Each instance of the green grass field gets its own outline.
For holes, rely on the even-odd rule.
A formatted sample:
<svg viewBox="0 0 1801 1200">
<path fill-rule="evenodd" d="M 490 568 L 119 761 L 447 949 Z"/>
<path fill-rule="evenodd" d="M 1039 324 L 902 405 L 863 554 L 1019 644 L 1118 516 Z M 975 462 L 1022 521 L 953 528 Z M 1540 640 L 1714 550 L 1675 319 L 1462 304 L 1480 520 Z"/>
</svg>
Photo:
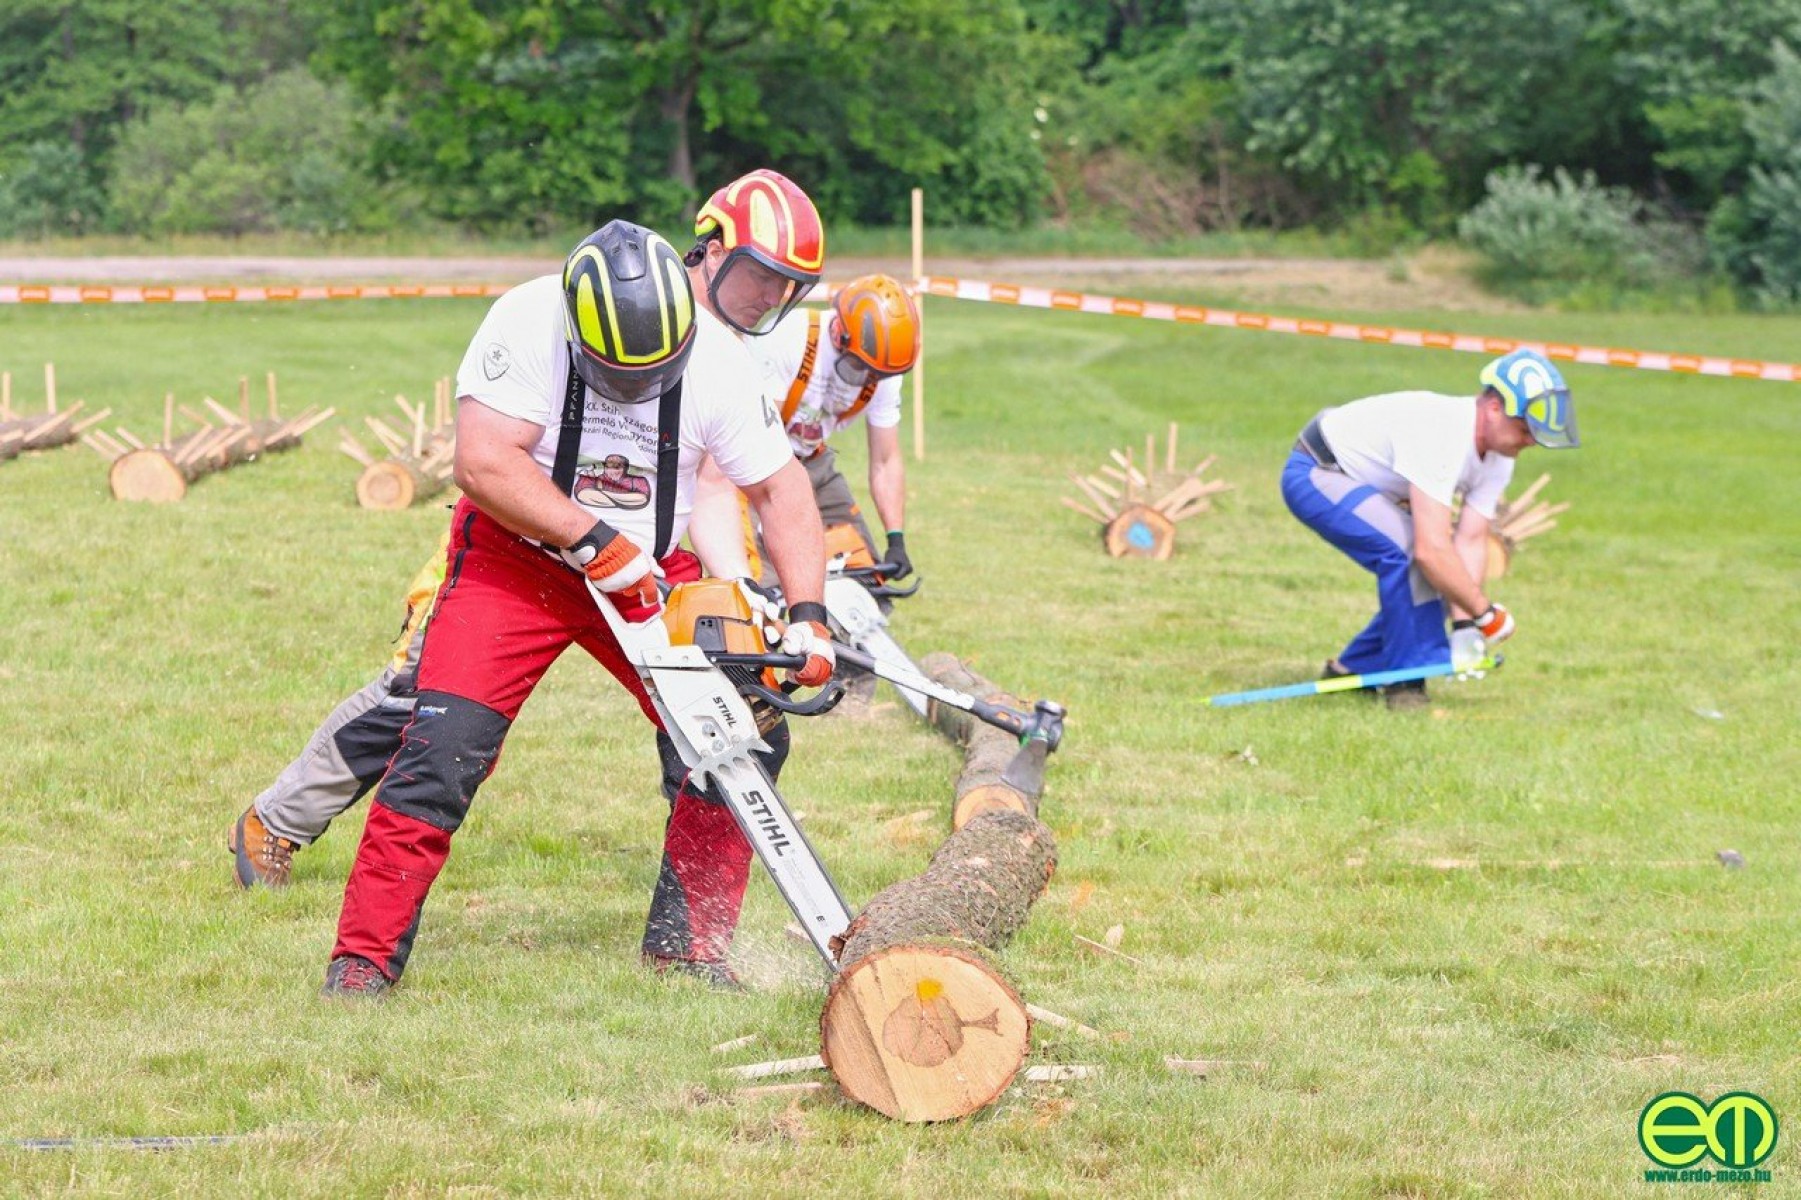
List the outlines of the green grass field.
<svg viewBox="0 0 1801 1200">
<path fill-rule="evenodd" d="M 434 893 L 406 982 L 385 1006 L 328 1005 L 316 996 L 363 810 L 300 856 L 290 891 L 241 895 L 231 886 L 223 833 L 335 702 L 378 670 L 411 572 L 434 547 L 444 511 L 363 512 L 329 424 L 297 451 L 200 481 L 181 505 L 155 509 L 112 502 L 100 459 L 79 445 L 0 466 L 0 1193 L 129 1195 L 1604 1196 L 1648 1193 L 1635 1121 L 1656 1093 L 1753 1091 L 1800 1129 L 1801 662 L 1800 388 L 1572 367 L 1585 448 L 1523 457 L 1519 479 L 1552 470 L 1547 496 L 1575 504 L 1556 530 L 1527 544 L 1497 592 L 1521 620 L 1506 669 L 1482 683 L 1436 685 L 1430 713 L 1395 714 L 1355 696 L 1209 711 L 1205 695 L 1308 678 L 1369 614 L 1374 588 L 1285 512 L 1275 480 L 1296 428 L 1319 406 L 1398 387 L 1474 390 L 1475 357 L 932 301 L 928 460 L 911 466 L 910 546 L 928 581 L 895 622 L 914 654 L 949 648 L 1018 693 L 1061 698 L 1073 714 L 1045 799 L 1062 866 L 1003 965 L 1027 999 L 1107 1031 L 1099 1044 L 1041 1028 L 1032 1061 L 1099 1063 L 1099 1078 L 1015 1089 L 973 1120 L 904 1127 L 829 1097 L 739 1099 L 710 1045 L 756 1033 L 732 1063 L 816 1053 L 820 976 L 766 879 L 755 879 L 737 950 L 756 992 L 732 997 L 642 973 L 635 954 L 664 820 L 648 727 L 591 661 L 566 658 L 525 711 Z M 482 305 L 450 302 L 0 310 L 0 358 L 19 404 L 41 405 L 41 362 L 57 362 L 61 392 L 154 437 L 164 390 L 231 399 L 239 375 L 278 370 L 287 405 L 330 404 L 355 424 L 454 369 Z M 801 723 L 783 789 L 854 904 L 920 867 L 948 826 L 948 803 L 957 752 L 892 704 L 866 719 Z M 1106 559 L 1089 524 L 1058 505 L 1066 477 L 1176 420 L 1188 461 L 1212 451 L 1235 488 L 1162 565 Z M 1536 316 L 1458 320 L 1473 331 L 1801 361 L 1794 320 Z M 165 1153 L 17 1149 L 17 1138 L 249 1135 Z M 1786 1128 L 1759 1196 L 1801 1195 L 1801 1160 Z M 1165 1071 L 1164 1055 L 1236 1061 L 1207 1080 Z M 1117 923 L 1136 965 L 1079 948 Z"/>
</svg>

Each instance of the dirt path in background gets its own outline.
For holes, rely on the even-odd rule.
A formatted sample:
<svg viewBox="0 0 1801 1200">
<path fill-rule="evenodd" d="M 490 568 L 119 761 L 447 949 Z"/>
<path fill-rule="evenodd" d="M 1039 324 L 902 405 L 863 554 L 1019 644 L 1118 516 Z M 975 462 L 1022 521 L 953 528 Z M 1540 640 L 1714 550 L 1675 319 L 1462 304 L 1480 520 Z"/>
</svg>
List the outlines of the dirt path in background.
<svg viewBox="0 0 1801 1200">
<path fill-rule="evenodd" d="M 1377 261 L 1329 259 L 998 258 L 994 259 L 929 258 L 928 273 L 1001 282 L 1050 285 L 1128 296 L 1142 290 L 1187 293 L 1210 302 L 1310 309 L 1508 311 L 1513 306 L 1478 291 L 1469 283 L 1465 263 L 1439 251 L 1408 258 Z M 51 284 L 289 283 L 514 282 L 560 269 L 559 261 L 529 257 L 444 258 L 416 257 L 106 257 L 0 258 L 0 282 Z M 904 277 L 911 269 L 906 259 L 843 258 L 831 261 L 830 277 L 839 280 L 875 270 Z"/>
</svg>

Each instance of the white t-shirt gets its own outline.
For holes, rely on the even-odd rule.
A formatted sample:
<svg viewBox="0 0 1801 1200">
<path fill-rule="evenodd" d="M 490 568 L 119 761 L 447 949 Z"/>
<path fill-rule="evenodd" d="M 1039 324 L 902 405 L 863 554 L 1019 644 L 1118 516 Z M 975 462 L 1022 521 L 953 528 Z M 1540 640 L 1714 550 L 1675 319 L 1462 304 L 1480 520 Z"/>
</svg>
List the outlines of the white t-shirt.
<svg viewBox="0 0 1801 1200">
<path fill-rule="evenodd" d="M 1460 494 L 1466 506 L 1491 519 L 1513 473 L 1514 459 L 1494 452 L 1479 457 L 1474 449 L 1477 398 L 1415 391 L 1377 395 L 1326 411 L 1321 420 L 1321 430 L 1342 471 L 1354 481 L 1373 487 L 1398 503 L 1408 500 L 1410 484 L 1449 507 Z"/>
<path fill-rule="evenodd" d="M 829 308 L 818 313 L 819 331 L 816 359 L 807 386 L 787 424 L 787 433 L 794 455 L 809 456 L 836 431 L 848 423 L 843 415 L 854 403 L 863 386 L 844 383 L 835 368 L 840 352 L 832 343 L 830 328 L 834 316 Z M 766 335 L 746 339 L 746 343 L 765 366 L 777 386 L 774 398 L 779 412 L 789 389 L 799 374 L 804 357 L 812 312 L 803 309 L 793 312 Z M 872 427 L 893 428 L 901 422 L 902 389 L 900 377 L 882 379 L 861 415 Z"/>
<path fill-rule="evenodd" d="M 695 341 L 685 371 L 681 401 L 679 470 L 670 547 L 680 539 L 688 524 L 700 461 L 710 452 L 730 481 L 742 487 L 762 482 L 793 459 L 762 373 L 741 342 L 723 323 L 697 304 Z M 496 300 L 469 346 L 458 373 L 457 392 L 505 415 L 544 427 L 532 456 L 549 474 L 553 470 L 570 364 L 561 276 L 547 275 L 520 285 Z M 586 406 L 573 493 L 574 500 L 648 552 L 654 549 L 658 403 L 619 405 L 584 388 Z"/>
</svg>

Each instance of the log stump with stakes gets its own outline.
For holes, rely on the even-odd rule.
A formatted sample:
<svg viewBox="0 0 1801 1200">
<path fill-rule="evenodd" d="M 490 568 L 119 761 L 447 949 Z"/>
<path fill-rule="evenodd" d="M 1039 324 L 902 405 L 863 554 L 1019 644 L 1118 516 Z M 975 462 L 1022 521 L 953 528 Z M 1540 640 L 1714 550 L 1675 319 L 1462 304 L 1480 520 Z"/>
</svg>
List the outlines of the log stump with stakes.
<svg viewBox="0 0 1801 1200">
<path fill-rule="evenodd" d="M 1210 510 L 1211 496 L 1232 486 L 1225 482 L 1203 480 L 1202 475 L 1216 460 L 1210 455 L 1186 474 L 1177 470 L 1178 426 L 1171 422 L 1159 468 L 1155 434 L 1147 435 L 1141 464 L 1130 448 L 1109 451 L 1110 461 L 1093 474 L 1070 474 L 1082 498 L 1062 497 L 1062 504 L 1099 524 L 1103 544 L 1109 556 L 1167 560 L 1175 551 L 1177 523 Z"/>
<path fill-rule="evenodd" d="M 364 419 L 366 426 L 385 452 L 385 458 L 372 455 L 348 430 L 342 431 L 339 450 L 364 467 L 354 486 L 359 506 L 377 510 L 400 510 L 425 501 L 443 492 L 449 486 L 454 467 L 455 436 L 449 378 L 436 380 L 434 400 L 429 420 L 425 404 L 411 404 L 401 395 L 394 399 L 407 421 L 406 433 L 373 416 Z"/>
<path fill-rule="evenodd" d="M 121 427 L 110 433 L 96 428 L 85 433 L 81 440 L 110 462 L 109 484 L 115 499 L 162 504 L 183 499 L 191 483 L 203 476 L 298 446 L 304 433 L 333 416 L 335 409 L 317 411 L 310 406 L 295 417 L 248 418 L 247 388 L 240 380 L 240 411 L 235 412 L 207 396 L 202 402 L 221 422 L 215 425 L 203 415 L 181 406 L 180 412 L 198 428 L 177 436 L 174 425 L 177 408 L 173 395 L 165 395 L 162 440 L 151 445 Z M 271 414 L 275 414 L 274 375 L 269 376 Z"/>
<path fill-rule="evenodd" d="M 1033 816 L 998 810 L 975 817 L 941 846 L 922 875 L 896 883 L 875 896 L 848 928 L 838 945 L 839 970 L 821 1016 L 821 1055 L 846 1095 L 900 1121 L 936 1121 L 963 1117 L 994 1102 L 1018 1073 L 1029 1047 L 1031 1018 L 1017 992 L 1000 974 L 990 952 L 1003 946 L 1021 926 L 1056 868 L 1056 847 L 1050 830 Z"/>
<path fill-rule="evenodd" d="M 1558 523 L 1553 519 L 1570 508 L 1570 503 L 1551 504 L 1536 498 L 1551 477 L 1544 473 L 1516 498 L 1500 503 L 1489 529 L 1487 551 L 1487 579 L 1492 580 L 1502 578 L 1510 567 L 1513 554 L 1522 542 L 1546 532 Z"/>
</svg>

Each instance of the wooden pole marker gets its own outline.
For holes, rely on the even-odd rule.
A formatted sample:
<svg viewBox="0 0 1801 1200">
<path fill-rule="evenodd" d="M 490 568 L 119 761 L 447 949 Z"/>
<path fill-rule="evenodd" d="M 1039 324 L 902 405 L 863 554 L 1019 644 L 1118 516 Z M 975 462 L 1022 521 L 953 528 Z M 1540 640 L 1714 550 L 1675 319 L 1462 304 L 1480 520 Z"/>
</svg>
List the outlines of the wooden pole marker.
<svg viewBox="0 0 1801 1200">
<path fill-rule="evenodd" d="M 1070 474 L 1081 493 L 1080 498 L 1063 497 L 1064 505 L 1099 524 L 1103 544 L 1109 556 L 1167 560 L 1174 554 L 1178 523 L 1212 509 L 1211 496 L 1232 487 L 1227 482 L 1203 480 L 1203 473 L 1216 461 L 1210 455 L 1187 474 L 1177 472 L 1178 425 L 1170 423 L 1160 465 L 1155 433 L 1146 435 L 1141 466 L 1132 448 L 1111 450 L 1095 475 Z"/>
</svg>

